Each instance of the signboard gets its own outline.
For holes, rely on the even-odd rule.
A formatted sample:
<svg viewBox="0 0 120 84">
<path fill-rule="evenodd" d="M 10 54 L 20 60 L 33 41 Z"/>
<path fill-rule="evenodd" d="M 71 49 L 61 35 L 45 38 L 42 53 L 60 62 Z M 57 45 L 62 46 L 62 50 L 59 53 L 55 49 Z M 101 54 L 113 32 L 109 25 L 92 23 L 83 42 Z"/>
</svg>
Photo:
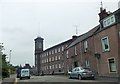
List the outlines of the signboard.
<svg viewBox="0 0 120 84">
<path fill-rule="evenodd" d="M 115 23 L 116 22 L 115 17 L 115 15 L 112 15 L 108 17 L 103 20 L 103 27 L 107 27 Z"/>
</svg>

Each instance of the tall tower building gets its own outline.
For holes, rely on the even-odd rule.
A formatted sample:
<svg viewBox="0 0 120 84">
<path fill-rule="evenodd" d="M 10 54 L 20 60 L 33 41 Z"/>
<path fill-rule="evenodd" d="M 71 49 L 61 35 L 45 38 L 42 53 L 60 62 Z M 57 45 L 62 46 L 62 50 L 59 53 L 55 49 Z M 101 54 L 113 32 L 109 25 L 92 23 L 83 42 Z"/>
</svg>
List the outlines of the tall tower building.
<svg viewBox="0 0 120 84">
<path fill-rule="evenodd" d="M 36 37 L 38 38 L 34 39 L 35 43 L 35 66 L 37 73 L 37 75 L 39 75 L 41 70 L 40 65 L 41 67 L 40 62 L 40 55 L 43 51 L 43 41 L 44 39 L 40 37 Z"/>
</svg>

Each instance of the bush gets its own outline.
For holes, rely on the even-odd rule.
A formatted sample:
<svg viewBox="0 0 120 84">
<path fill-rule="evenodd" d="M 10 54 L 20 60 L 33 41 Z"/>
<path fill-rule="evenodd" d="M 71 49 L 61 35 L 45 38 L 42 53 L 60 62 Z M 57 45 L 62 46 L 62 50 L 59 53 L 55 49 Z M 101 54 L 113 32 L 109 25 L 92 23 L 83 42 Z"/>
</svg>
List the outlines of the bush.
<svg viewBox="0 0 120 84">
<path fill-rule="evenodd" d="M 7 70 L 2 70 L 2 77 L 5 78 L 10 76 L 9 73 L 9 71 Z"/>
</svg>

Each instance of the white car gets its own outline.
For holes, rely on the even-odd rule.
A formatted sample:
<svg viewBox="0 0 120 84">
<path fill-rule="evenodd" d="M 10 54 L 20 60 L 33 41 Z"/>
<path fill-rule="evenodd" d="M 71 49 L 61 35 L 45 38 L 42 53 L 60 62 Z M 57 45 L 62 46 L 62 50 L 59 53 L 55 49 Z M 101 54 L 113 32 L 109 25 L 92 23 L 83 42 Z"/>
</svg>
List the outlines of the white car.
<svg viewBox="0 0 120 84">
<path fill-rule="evenodd" d="M 20 75 L 20 79 L 25 78 L 31 79 L 30 78 L 30 70 L 28 69 L 21 69 Z"/>
</svg>

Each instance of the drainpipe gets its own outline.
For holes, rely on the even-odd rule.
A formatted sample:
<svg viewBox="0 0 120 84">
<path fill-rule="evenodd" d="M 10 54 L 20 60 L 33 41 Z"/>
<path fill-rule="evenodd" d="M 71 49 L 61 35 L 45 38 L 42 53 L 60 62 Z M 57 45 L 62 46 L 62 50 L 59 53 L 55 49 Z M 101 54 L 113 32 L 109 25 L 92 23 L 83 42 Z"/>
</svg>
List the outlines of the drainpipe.
<svg viewBox="0 0 120 84">
<path fill-rule="evenodd" d="M 100 57 L 100 52 L 99 54 L 96 50 L 95 41 L 96 39 L 94 37 L 96 34 L 93 35 L 93 41 L 94 39 L 93 43 L 94 41 L 94 54 L 96 59 L 97 65 L 96 69 L 97 67 L 97 74 L 99 77 L 100 73 L 100 69 L 99 71 L 100 67 L 99 69 L 100 59 L 99 61 Z"/>
<path fill-rule="evenodd" d="M 120 83 L 120 67 L 119 69 L 120 65 L 120 32 L 119 25 L 116 25 L 117 32 L 118 40 L 118 62 L 117 66 L 118 72 L 117 70 L 118 74 L 118 80 Z"/>
<path fill-rule="evenodd" d="M 83 64 L 83 59 L 82 48 L 82 42 L 80 42 L 80 53 L 81 61 L 81 65 L 80 66 L 84 65 Z"/>
</svg>

